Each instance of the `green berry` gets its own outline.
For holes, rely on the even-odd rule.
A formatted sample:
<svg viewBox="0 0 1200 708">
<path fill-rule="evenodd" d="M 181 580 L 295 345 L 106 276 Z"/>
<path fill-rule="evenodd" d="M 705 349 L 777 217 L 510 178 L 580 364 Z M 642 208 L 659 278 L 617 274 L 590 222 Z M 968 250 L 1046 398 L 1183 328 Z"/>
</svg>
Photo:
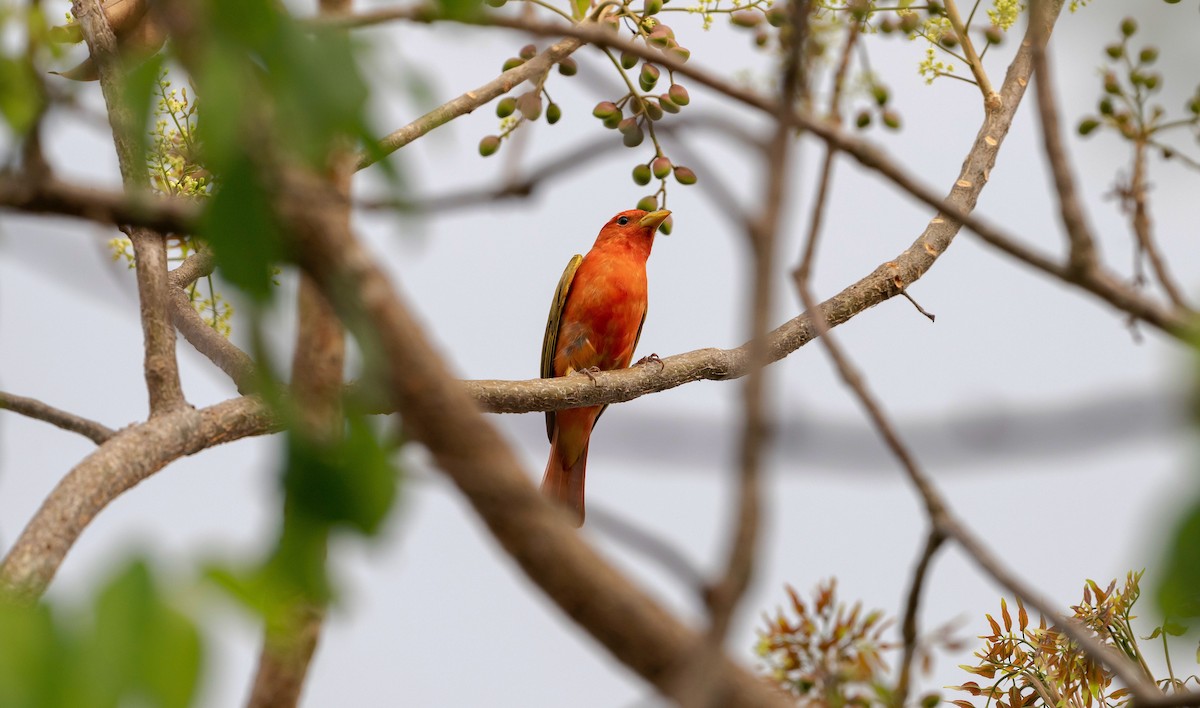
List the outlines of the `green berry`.
<svg viewBox="0 0 1200 708">
<path fill-rule="evenodd" d="M 661 156 L 654 159 L 651 163 L 650 168 L 655 178 L 660 179 L 664 179 L 670 175 L 673 167 L 671 162 L 666 156 Z"/>
<path fill-rule="evenodd" d="M 500 118 L 505 118 L 513 114 L 516 108 L 516 99 L 510 96 L 502 99 L 497 103 L 496 110 L 496 115 Z"/>
<path fill-rule="evenodd" d="M 638 56 L 627 51 L 622 51 L 620 58 L 620 63 L 625 70 L 629 70 L 635 67 L 639 60 Z"/>
<path fill-rule="evenodd" d="M 525 60 L 518 57 L 512 57 L 507 59 L 502 66 L 502 71 L 508 71 L 524 64 Z"/>
<path fill-rule="evenodd" d="M 578 68 L 576 61 L 572 58 L 568 57 L 560 61 L 558 68 L 559 73 L 564 76 L 573 76 L 577 74 Z"/>
<path fill-rule="evenodd" d="M 497 152 L 501 144 L 501 139 L 495 135 L 487 135 L 480 141 L 478 149 L 481 156 L 486 157 L 493 155 Z"/>
<path fill-rule="evenodd" d="M 764 18 L 760 12 L 749 10 L 734 11 L 730 16 L 730 23 L 736 26 L 746 28 L 753 28 L 761 24 Z"/>
<path fill-rule="evenodd" d="M 1127 17 L 1120 23 L 1120 30 L 1123 36 L 1129 37 L 1136 33 L 1138 28 L 1136 20 L 1131 17 Z"/>
<path fill-rule="evenodd" d="M 646 62 L 642 67 L 639 77 L 639 83 L 643 91 L 649 91 L 653 89 L 661 74 L 660 70 L 654 65 Z"/>
<path fill-rule="evenodd" d="M 648 185 L 651 180 L 652 175 L 650 166 L 643 164 L 639 164 L 633 168 L 632 175 L 633 181 L 640 186 Z"/>
<path fill-rule="evenodd" d="M 673 84 L 669 87 L 668 94 L 669 98 L 677 105 L 681 107 L 686 106 L 690 103 L 690 98 L 688 92 L 682 85 L 677 84 Z"/>
<path fill-rule="evenodd" d="M 593 116 L 603 120 L 615 115 L 620 116 L 621 111 L 613 102 L 607 101 L 602 101 L 595 106 L 593 110 Z"/>
<path fill-rule="evenodd" d="M 639 147 L 644 140 L 644 131 L 638 126 L 635 130 L 623 133 L 622 139 L 625 146 L 631 148 Z"/>
<path fill-rule="evenodd" d="M 528 44 L 521 48 L 518 54 L 520 58 L 527 60 L 534 58 L 537 54 L 537 50 L 536 46 L 532 44 Z"/>
<path fill-rule="evenodd" d="M 676 166 L 674 169 L 674 174 L 676 181 L 683 185 L 694 185 L 697 181 L 697 176 L 691 169 L 686 167 Z"/>
<path fill-rule="evenodd" d="M 547 123 L 552 125 L 556 123 L 561 119 L 562 113 L 561 107 L 556 103 L 550 103 L 546 108 L 545 112 Z"/>
<path fill-rule="evenodd" d="M 680 112 L 679 106 L 670 98 L 668 94 L 662 94 L 659 98 L 659 104 L 662 110 L 668 113 L 676 114 Z"/>
<path fill-rule="evenodd" d="M 673 216 L 668 216 L 659 226 L 658 230 L 665 235 L 670 235 L 673 229 Z"/>
<path fill-rule="evenodd" d="M 657 197 L 653 195 L 649 195 L 644 197 L 637 202 L 636 208 L 643 211 L 651 212 L 657 210 Z"/>
<path fill-rule="evenodd" d="M 1086 136 L 1092 133 L 1099 127 L 1100 123 L 1096 118 L 1085 118 L 1078 124 L 1078 133 L 1082 136 Z"/>
<path fill-rule="evenodd" d="M 674 34 L 670 27 L 660 24 L 652 30 L 648 36 L 648 40 L 650 44 L 663 48 L 667 47 L 670 42 L 674 40 Z"/>
<path fill-rule="evenodd" d="M 536 90 L 532 90 L 518 97 L 516 106 L 526 120 L 533 121 L 537 120 L 542 114 L 542 103 L 540 94 Z"/>
</svg>

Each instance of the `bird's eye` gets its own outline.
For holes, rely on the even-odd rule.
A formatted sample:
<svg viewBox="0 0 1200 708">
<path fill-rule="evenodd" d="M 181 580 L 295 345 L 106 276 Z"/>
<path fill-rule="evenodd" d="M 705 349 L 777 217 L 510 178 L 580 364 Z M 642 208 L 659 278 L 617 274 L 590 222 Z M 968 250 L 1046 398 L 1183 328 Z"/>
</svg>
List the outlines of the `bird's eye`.
<svg viewBox="0 0 1200 708">
<path fill-rule="evenodd" d="M 620 225 L 625 225 L 629 223 L 629 218 L 625 216 L 622 216 L 617 219 L 617 223 Z"/>
</svg>

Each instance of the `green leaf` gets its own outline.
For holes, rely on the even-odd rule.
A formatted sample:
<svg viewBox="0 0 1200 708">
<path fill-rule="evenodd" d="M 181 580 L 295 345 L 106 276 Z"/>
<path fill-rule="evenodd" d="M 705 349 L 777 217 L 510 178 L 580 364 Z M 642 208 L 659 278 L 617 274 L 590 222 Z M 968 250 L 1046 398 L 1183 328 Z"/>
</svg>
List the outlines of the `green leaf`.
<svg viewBox="0 0 1200 708">
<path fill-rule="evenodd" d="M 269 300 L 272 294 L 274 267 L 286 254 L 282 231 L 272 207 L 273 197 L 261 183 L 250 160 L 244 157 L 232 162 L 220 175 L 219 186 L 202 219 L 200 233 L 212 247 L 222 276 L 259 302 Z"/>
<path fill-rule="evenodd" d="M 163 59 L 161 55 L 157 55 L 124 73 L 124 85 L 122 93 L 122 99 L 126 107 L 135 120 L 136 129 L 133 136 L 140 163 L 144 163 L 148 154 L 150 130 L 147 123 L 151 118 L 152 99 L 155 94 L 163 69 Z"/>
<path fill-rule="evenodd" d="M 572 0 L 571 2 L 573 18 L 578 21 L 585 18 L 591 8 L 591 0 Z"/>
<path fill-rule="evenodd" d="M 44 706 L 70 706 L 74 708 L 109 708 L 120 705 L 151 705 L 166 708 L 184 708 L 191 705 L 199 682 L 202 648 L 198 631 L 190 620 L 169 606 L 144 563 L 136 560 L 117 573 L 93 598 L 91 618 L 61 611 L 44 602 L 34 606 L 0 604 L 0 704 L 8 708 L 40 708 Z"/>
<path fill-rule="evenodd" d="M 396 496 L 396 473 L 390 461 L 391 446 L 382 443 L 364 416 L 353 415 L 348 418 L 345 437 L 331 445 L 317 444 L 293 431 L 288 435 L 288 460 L 283 482 L 290 511 L 330 525 L 346 525 L 366 535 L 376 535 Z"/>
<path fill-rule="evenodd" d="M 0 94 L 0 113 L 16 135 L 24 135 L 31 127 L 41 108 L 41 96 L 29 64 L 24 60 L 0 56 L 0 86 L 4 87 Z"/>
<path fill-rule="evenodd" d="M 50 705 L 61 705 L 60 665 L 55 665 L 67 655 L 64 639 L 56 627 L 49 607 L 42 605 L 9 604 L 0 602 L 0 705 L 16 708 L 33 708 Z"/>
<path fill-rule="evenodd" d="M 442 13 L 449 19 L 454 20 L 468 20 L 479 16 L 482 12 L 483 5 L 482 0 L 437 0 L 437 4 Z"/>
<path fill-rule="evenodd" d="M 201 646 L 199 634 L 191 621 L 166 604 L 146 565 L 138 560 L 117 575 L 98 595 L 94 604 L 95 621 L 93 637 L 85 646 L 84 660 L 94 668 L 90 673 L 95 681 L 101 681 L 114 687 L 116 695 L 128 697 L 139 694 L 151 699 L 151 703 L 166 708 L 186 708 L 190 703 L 198 685 L 201 663 Z"/>
<path fill-rule="evenodd" d="M 1181 518 L 1170 542 L 1157 595 L 1159 605 L 1165 616 L 1175 619 L 1200 616 L 1200 499 L 1197 499 Z"/>
</svg>

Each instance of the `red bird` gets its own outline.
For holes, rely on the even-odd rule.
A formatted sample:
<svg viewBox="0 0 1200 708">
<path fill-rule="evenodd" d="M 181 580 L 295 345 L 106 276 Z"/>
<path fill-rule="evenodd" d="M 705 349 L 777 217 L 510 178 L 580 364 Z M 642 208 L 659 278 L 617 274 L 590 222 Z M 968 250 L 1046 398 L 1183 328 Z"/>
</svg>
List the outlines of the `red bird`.
<svg viewBox="0 0 1200 708">
<path fill-rule="evenodd" d="M 671 214 L 666 210 L 653 211 L 631 210 L 618 213 L 602 229 L 587 256 L 573 256 L 560 279 L 552 302 L 542 348 L 541 377 L 546 378 L 629 367 L 647 312 L 647 278 L 645 269 L 657 229 Z M 551 450 L 541 488 L 544 493 L 566 506 L 574 515 L 577 526 L 584 521 L 584 485 L 587 451 L 593 426 L 607 406 L 594 406 L 546 412 L 546 421 Z"/>
</svg>

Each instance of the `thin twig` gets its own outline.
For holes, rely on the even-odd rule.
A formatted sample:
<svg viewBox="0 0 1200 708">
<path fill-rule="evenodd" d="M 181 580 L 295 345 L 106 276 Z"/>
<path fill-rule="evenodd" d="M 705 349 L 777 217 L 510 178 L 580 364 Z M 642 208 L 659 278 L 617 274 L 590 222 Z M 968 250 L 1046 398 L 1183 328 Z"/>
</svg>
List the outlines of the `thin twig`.
<svg viewBox="0 0 1200 708">
<path fill-rule="evenodd" d="M 918 643 L 918 616 L 921 596 L 931 561 L 946 539 L 935 526 L 928 533 L 925 545 L 914 569 L 906 602 L 902 625 L 903 651 L 893 705 L 897 708 L 904 708 L 908 695 L 911 689 L 911 673 Z"/>
<path fill-rule="evenodd" d="M 971 70 L 976 83 L 983 95 L 986 110 L 990 111 L 998 109 L 1002 97 L 995 92 L 983 66 L 982 59 L 975 49 L 973 41 L 969 34 L 969 28 L 963 22 L 957 7 L 956 0 L 944 0 L 946 14 L 958 39 L 962 46 L 965 61 Z"/>
<path fill-rule="evenodd" d="M 380 140 L 375 153 L 364 153 L 359 158 L 357 168 L 362 169 L 368 167 L 382 157 L 392 153 L 440 126 L 485 104 L 495 98 L 506 93 L 525 81 L 540 77 L 550 70 L 554 64 L 567 57 L 583 44 L 578 38 L 566 38 L 556 43 L 522 65 L 506 71 L 491 81 L 440 106 Z"/>
<path fill-rule="evenodd" d="M 203 319 L 193 306 L 186 288 L 198 279 L 211 275 L 215 268 L 215 258 L 205 250 L 190 255 L 178 266 L 168 273 L 170 308 L 173 325 L 194 348 L 229 376 L 235 384 L 239 393 L 248 394 L 253 392 L 256 379 L 256 369 L 253 359 Z"/>
<path fill-rule="evenodd" d="M 1047 44 L 1052 23 L 1050 0 L 1035 0 L 1031 5 L 1030 24 L 1037 103 L 1042 130 L 1043 144 L 1056 187 L 1061 218 L 1069 239 L 1069 264 L 1072 272 L 1078 277 L 1085 278 L 1097 270 L 1099 263 L 1093 235 L 1081 205 L 1061 134 L 1062 130 L 1058 113 L 1054 83 L 1047 56 Z"/>
<path fill-rule="evenodd" d="M 186 292 L 179 288 L 172 288 L 169 293 L 172 324 L 195 349 L 230 377 L 239 392 L 245 394 L 253 392 L 256 380 L 256 369 L 253 359 L 205 321 L 193 306 Z"/>
<path fill-rule="evenodd" d="M 779 106 L 788 108 L 780 110 L 772 140 L 763 160 L 765 192 L 761 211 L 746 224 L 753 265 L 753 288 L 748 318 L 751 323 L 750 339 L 747 346 L 749 372 L 743 394 L 743 423 L 739 453 L 740 472 L 738 484 L 735 521 L 731 529 L 727 563 L 724 573 L 709 595 L 710 619 L 709 640 L 715 649 L 724 641 L 733 613 L 752 577 L 761 515 L 761 472 L 763 452 L 767 440 L 766 413 L 766 365 L 770 362 L 767 343 L 772 283 L 771 274 L 782 215 L 791 148 L 795 139 L 788 117 L 804 79 L 803 46 L 807 36 L 810 2 L 806 0 L 791 0 L 787 5 L 791 30 L 780 78 Z"/>
<path fill-rule="evenodd" d="M 8 410 L 21 415 L 48 423 L 62 429 L 82 435 L 100 445 L 117 433 L 100 423 L 59 409 L 35 399 L 0 391 L 0 410 Z"/>
<path fill-rule="evenodd" d="M 1148 198 L 1148 186 L 1146 182 L 1146 141 L 1137 140 L 1134 147 L 1133 171 L 1127 196 L 1126 203 L 1132 202 L 1132 225 L 1139 247 L 1149 260 L 1158 282 L 1169 299 L 1178 309 L 1191 309 L 1181 289 L 1173 277 L 1166 262 L 1156 244 L 1149 215 Z"/>
<path fill-rule="evenodd" d="M 588 526 L 598 532 L 636 552 L 656 562 L 676 576 L 681 583 L 696 593 L 698 597 L 703 597 L 707 587 L 707 582 L 703 573 L 680 551 L 649 531 L 640 527 L 622 516 L 589 502 L 588 507 Z"/>
</svg>

